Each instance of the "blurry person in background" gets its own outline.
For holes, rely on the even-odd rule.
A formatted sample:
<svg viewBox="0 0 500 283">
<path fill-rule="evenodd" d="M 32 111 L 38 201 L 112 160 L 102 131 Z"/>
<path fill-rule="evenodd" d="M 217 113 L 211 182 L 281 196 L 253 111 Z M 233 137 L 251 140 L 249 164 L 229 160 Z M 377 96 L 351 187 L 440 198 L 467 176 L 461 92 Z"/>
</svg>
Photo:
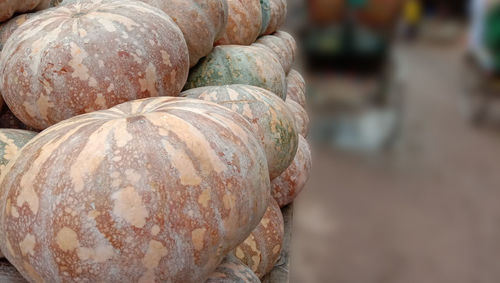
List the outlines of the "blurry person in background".
<svg viewBox="0 0 500 283">
<path fill-rule="evenodd" d="M 418 0 L 408 0 L 405 4 L 403 13 L 404 29 L 405 38 L 408 40 L 414 40 L 418 36 L 419 26 L 421 21 L 422 11 L 422 3 Z"/>
</svg>

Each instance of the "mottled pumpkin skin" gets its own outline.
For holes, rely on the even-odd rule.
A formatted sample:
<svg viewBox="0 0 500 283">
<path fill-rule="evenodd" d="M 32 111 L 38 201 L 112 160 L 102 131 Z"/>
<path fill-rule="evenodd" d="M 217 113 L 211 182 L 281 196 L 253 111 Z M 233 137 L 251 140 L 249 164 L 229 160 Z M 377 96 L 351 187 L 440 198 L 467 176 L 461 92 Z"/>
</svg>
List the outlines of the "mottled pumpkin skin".
<svg viewBox="0 0 500 283">
<path fill-rule="evenodd" d="M 262 21 L 260 33 L 259 35 L 262 35 L 266 30 L 271 20 L 271 11 L 270 0 L 260 0 L 262 15 Z"/>
<path fill-rule="evenodd" d="M 217 103 L 240 114 L 248 120 L 252 125 L 255 133 L 260 139 L 266 153 L 269 170 L 271 179 L 278 177 L 292 162 L 296 153 L 298 145 L 298 134 L 294 126 L 295 121 L 293 115 L 285 103 L 279 97 L 268 91 L 258 87 L 243 85 L 229 85 L 227 86 L 195 88 L 181 93 L 181 96 L 200 99 Z"/>
<path fill-rule="evenodd" d="M 234 256 L 232 255 L 227 255 L 224 259 L 220 265 L 216 269 L 204 283 L 260 283 L 260 280 L 251 269 Z"/>
<path fill-rule="evenodd" d="M 228 7 L 227 0 L 140 0 L 160 9 L 167 13 L 177 24 L 183 33 L 186 40 L 189 51 L 190 61 L 190 67 L 196 65 L 199 60 L 207 55 L 212 51 L 215 40 L 220 37 L 226 26 L 228 18 Z"/>
<path fill-rule="evenodd" d="M 287 98 L 296 102 L 301 106 L 306 109 L 307 108 L 306 91 L 306 82 L 302 76 L 299 72 L 295 70 L 291 70 L 287 77 Z"/>
<path fill-rule="evenodd" d="M 297 153 L 293 162 L 287 170 L 280 176 L 271 182 L 272 188 L 272 195 L 281 208 L 293 202 L 305 186 L 310 176 L 312 164 L 312 158 L 309 144 L 305 138 L 300 135 L 299 142 L 299 147 Z"/>
<path fill-rule="evenodd" d="M 0 58 L 0 86 L 5 101 L 14 114 L 24 123 L 37 129 L 44 129 L 58 122 L 77 115 L 111 107 L 120 103 L 140 98 L 160 96 L 177 96 L 185 82 L 189 69 L 189 57 L 186 44 L 181 31 L 168 15 L 157 9 L 137 1 L 117 0 L 83 1 L 69 3 L 43 12 L 28 20 L 13 33 L 5 45 Z"/>
<path fill-rule="evenodd" d="M 280 208 L 275 200 L 271 198 L 268 208 L 260 223 L 246 240 L 235 249 L 234 252 L 235 256 L 254 271 L 253 272 L 260 278 L 261 278 L 270 272 L 280 257 L 284 234 L 284 220 Z"/>
<path fill-rule="evenodd" d="M 309 126 L 310 120 L 307 111 L 301 106 L 296 102 L 290 99 L 287 99 L 286 102 L 289 108 L 293 114 L 295 119 L 296 130 L 297 130 L 299 134 L 305 137 L 307 137 L 309 130 Z"/>
<path fill-rule="evenodd" d="M 99 111 L 68 119 L 42 132 L 23 148 L 15 162 L 9 162 L 0 185 L 2 192 L 0 203 L 0 246 L 6 257 L 30 282 L 197 282 L 204 282 L 220 263 L 224 256 L 244 240 L 259 223 L 267 208 L 270 192 L 270 184 L 264 150 L 252 132 L 250 124 L 240 115 L 216 104 L 192 99 L 163 97 L 128 102 L 107 110 Z"/>
<path fill-rule="evenodd" d="M 273 34 L 273 35 L 278 37 L 285 41 L 288 45 L 289 47 L 292 51 L 293 56 L 293 60 L 294 62 L 297 55 L 297 48 L 298 50 L 297 44 L 293 36 L 286 32 L 282 31 L 278 31 Z"/>
<path fill-rule="evenodd" d="M 228 6 L 228 21 L 225 29 L 220 39 L 216 41 L 215 45 L 229 45 L 233 44 L 238 45 L 249 45 L 253 43 L 260 34 L 262 23 L 262 10 L 260 0 L 227 0 Z"/>
<path fill-rule="evenodd" d="M 47 8 L 50 4 L 52 0 L 2 0 L 0 3 L 0 22 L 6 21 L 12 17 L 16 13 L 23 13 L 31 11 L 43 9 Z"/>
<path fill-rule="evenodd" d="M 287 0 L 269 0 L 270 4 L 271 12 L 270 22 L 267 28 L 264 33 L 265 34 L 267 35 L 272 34 L 276 31 L 285 23 L 287 14 Z"/>
<path fill-rule="evenodd" d="M 294 56 L 293 51 L 287 41 L 283 40 L 283 39 L 273 35 L 269 35 L 261 37 L 257 40 L 256 44 L 263 46 L 267 48 L 277 56 L 286 74 L 288 74 L 292 68 L 294 61 Z"/>
<path fill-rule="evenodd" d="M 284 100 L 286 99 L 286 77 L 282 67 L 277 58 L 273 53 L 260 47 L 250 46 L 227 45 L 225 46 L 217 46 L 206 58 L 202 59 L 198 65 L 191 69 L 185 89 L 189 89 L 207 86 L 219 86 L 235 84 L 243 84 L 257 86 L 268 90 L 279 96 Z"/>
</svg>

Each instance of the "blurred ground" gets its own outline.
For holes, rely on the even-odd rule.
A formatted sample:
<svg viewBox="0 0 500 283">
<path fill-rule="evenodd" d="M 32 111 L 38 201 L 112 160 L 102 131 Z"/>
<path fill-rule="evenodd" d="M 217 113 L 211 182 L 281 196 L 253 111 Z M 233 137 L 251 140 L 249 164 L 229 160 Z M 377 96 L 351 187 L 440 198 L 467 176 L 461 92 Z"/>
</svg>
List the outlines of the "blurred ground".
<svg viewBox="0 0 500 283">
<path fill-rule="evenodd" d="M 313 175 L 306 189 L 296 203 L 292 253 L 291 282 L 333 282 L 337 283 L 412 282 L 440 283 L 499 282 L 500 272 L 500 130 L 474 128 L 463 119 L 458 108 L 459 94 L 461 90 L 461 67 L 462 51 L 457 46 L 436 46 L 420 43 L 410 46 L 402 45 L 397 48 L 407 79 L 405 114 L 401 136 L 394 150 L 370 156 L 363 156 L 315 148 Z"/>
</svg>

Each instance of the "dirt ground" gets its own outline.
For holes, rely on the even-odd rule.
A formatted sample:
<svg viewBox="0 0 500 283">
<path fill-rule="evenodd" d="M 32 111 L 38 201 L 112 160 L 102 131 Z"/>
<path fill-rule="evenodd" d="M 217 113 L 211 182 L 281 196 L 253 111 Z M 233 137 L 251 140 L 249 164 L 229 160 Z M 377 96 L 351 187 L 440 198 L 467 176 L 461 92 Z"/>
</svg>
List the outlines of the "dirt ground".
<svg viewBox="0 0 500 283">
<path fill-rule="evenodd" d="M 409 283 L 461 283 L 500 282 L 500 129 L 481 129 L 472 127 L 460 113 L 458 105 L 461 90 L 461 68 L 462 50 L 456 46 L 437 46 L 424 43 L 397 48 L 407 80 L 405 103 L 405 114 L 401 136 L 393 150 L 369 156 L 315 148 L 313 174 L 306 190 L 296 202 L 292 253 L 291 282 L 386 283 L 396 282 Z"/>
</svg>

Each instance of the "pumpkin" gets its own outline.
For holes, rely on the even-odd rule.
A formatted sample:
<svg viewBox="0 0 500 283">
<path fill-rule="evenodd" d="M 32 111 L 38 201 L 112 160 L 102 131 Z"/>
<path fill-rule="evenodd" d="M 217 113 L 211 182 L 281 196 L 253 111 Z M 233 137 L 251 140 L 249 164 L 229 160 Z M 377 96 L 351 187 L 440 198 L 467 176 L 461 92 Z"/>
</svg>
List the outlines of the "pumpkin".
<svg viewBox="0 0 500 283">
<path fill-rule="evenodd" d="M 304 79 L 299 72 L 295 70 L 291 70 L 287 77 L 287 98 L 296 102 L 305 109 L 307 107 L 306 94 L 306 84 Z"/>
<path fill-rule="evenodd" d="M 297 55 L 297 44 L 293 36 L 286 32 L 282 31 L 278 31 L 273 34 L 273 35 L 278 37 L 285 41 L 288 45 L 292 51 L 293 58 L 294 62 Z"/>
<path fill-rule="evenodd" d="M 309 124 L 310 120 L 308 115 L 305 109 L 296 102 L 290 99 L 287 99 L 286 102 L 289 108 L 293 114 L 295 119 L 296 131 L 297 129 L 298 133 L 305 137 L 307 137 L 309 130 Z"/>
<path fill-rule="evenodd" d="M 264 34 L 268 35 L 272 34 L 276 31 L 285 23 L 287 14 L 287 0 L 269 0 L 270 4 L 271 13 L 270 22 Z"/>
<path fill-rule="evenodd" d="M 275 200 L 271 198 L 268 208 L 260 223 L 246 240 L 235 249 L 234 252 L 235 256 L 254 271 L 253 272 L 260 278 L 261 278 L 270 272 L 280 257 L 284 234 L 284 220 L 280 208 Z"/>
<path fill-rule="evenodd" d="M 260 47 L 252 46 L 225 45 L 215 47 L 212 53 L 200 61 L 198 65 L 191 69 L 185 88 L 186 90 L 199 87 L 210 86 L 218 86 L 234 84 L 243 84 L 257 86 L 268 90 L 285 100 L 286 96 L 286 77 L 282 67 L 275 55 L 271 52 Z"/>
<path fill-rule="evenodd" d="M 262 20 L 261 29 L 259 35 L 265 34 L 264 33 L 269 25 L 269 24 L 271 20 L 271 13 L 270 0 L 260 0 L 262 15 Z"/>
<path fill-rule="evenodd" d="M 260 283 L 260 280 L 251 269 L 244 264 L 238 259 L 235 256 L 229 255 L 224 258 L 223 261 L 204 283 Z"/>
<path fill-rule="evenodd" d="M 259 38 L 255 44 L 267 48 L 276 55 L 280 62 L 286 74 L 288 74 L 292 68 L 294 61 L 294 56 L 293 51 L 291 47 L 288 42 L 276 36 L 272 35 L 267 35 Z"/>
<path fill-rule="evenodd" d="M 227 0 L 140 0 L 155 7 L 159 8 L 172 17 L 183 33 L 186 40 L 189 52 L 190 62 L 191 67 L 197 64 L 200 58 L 204 57 L 212 51 L 215 40 L 221 36 L 225 29 L 228 17 L 228 7 Z"/>
<path fill-rule="evenodd" d="M 280 176 L 271 182 L 272 190 L 272 195 L 280 207 L 284 207 L 294 201 L 295 199 L 305 186 L 309 178 L 312 165 L 312 160 L 310 147 L 306 139 L 300 135 L 299 138 L 299 145 L 297 153 L 293 162 L 287 170 Z"/>
<path fill-rule="evenodd" d="M 37 129 L 44 129 L 58 122 L 80 114 L 108 108 L 123 102 L 140 98 L 159 96 L 177 96 L 185 82 L 189 69 L 189 63 L 187 47 L 181 31 L 169 16 L 157 9 L 138 1 L 116 0 L 85 1 L 81 0 L 71 2 L 36 15 L 17 28 L 5 45 L 0 58 L 0 87 L 6 103 L 15 115 L 26 124 Z"/>
<path fill-rule="evenodd" d="M 39 10 L 44 9 L 48 7 L 51 1 L 49 0 L 4 0 L 0 2 L 0 22 L 6 21 L 12 17 L 16 13 L 23 13 L 35 10 Z"/>
<path fill-rule="evenodd" d="M 298 135 L 295 129 L 295 121 L 293 116 L 285 102 L 271 92 L 258 87 L 243 85 L 230 85 L 226 86 L 195 88 L 182 93 L 181 96 L 200 99 L 217 103 L 240 114 L 244 117 L 252 124 L 254 132 L 260 139 L 266 153 L 269 170 L 270 178 L 273 179 L 277 177 L 286 170 L 293 160 L 297 150 L 298 142 Z"/>
<path fill-rule="evenodd" d="M 253 43 L 260 34 L 262 23 L 262 10 L 260 0 L 247 0 L 243 1 L 239 0 L 227 0 L 228 6 L 228 21 L 225 29 L 220 39 L 215 42 L 216 45 L 229 45 L 233 44 L 240 45 L 249 45 Z"/>
<path fill-rule="evenodd" d="M 43 131 L 23 148 L 15 161 L 8 164 L 0 186 L 3 190 L 0 201 L 0 245 L 4 254 L 23 276 L 33 282 L 204 282 L 226 255 L 247 237 L 259 223 L 267 208 L 270 192 L 270 181 L 264 152 L 247 121 L 240 115 L 216 104 L 192 99 L 163 97 L 132 101 L 104 110 L 73 117 Z"/>
</svg>

